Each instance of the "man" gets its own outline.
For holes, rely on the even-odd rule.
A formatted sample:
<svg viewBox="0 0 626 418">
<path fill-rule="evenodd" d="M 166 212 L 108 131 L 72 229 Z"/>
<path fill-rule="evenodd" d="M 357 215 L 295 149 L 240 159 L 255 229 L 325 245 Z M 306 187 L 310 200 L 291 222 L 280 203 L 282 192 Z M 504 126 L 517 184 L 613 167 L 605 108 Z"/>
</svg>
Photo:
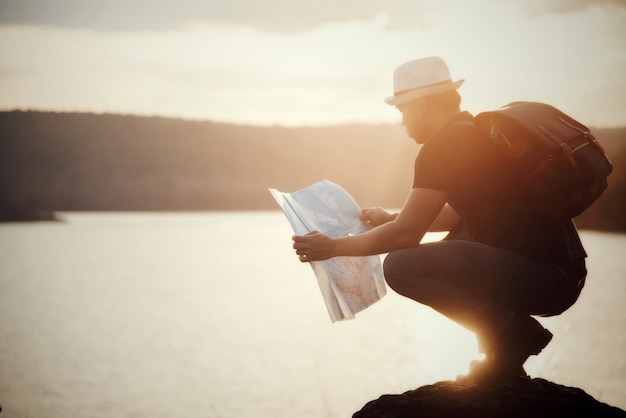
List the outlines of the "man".
<svg viewBox="0 0 626 418">
<path fill-rule="evenodd" d="M 504 379 L 526 375 L 523 365 L 529 356 L 538 354 L 551 340 L 552 334 L 530 315 L 548 316 L 560 314 L 575 302 L 582 288 L 586 274 L 585 253 L 572 221 L 559 222 L 541 216 L 530 210 L 521 193 L 520 181 L 484 139 L 476 134 L 471 114 L 460 110 L 461 99 L 457 90 L 465 80 L 452 82 L 446 63 L 439 57 L 429 57 L 408 62 L 398 67 L 394 74 L 394 95 L 385 101 L 399 109 L 407 134 L 422 146 L 415 160 L 413 186 L 399 214 L 391 214 L 380 208 L 364 209 L 360 217 L 374 228 L 365 233 L 333 239 L 318 232 L 293 237 L 295 250 L 302 262 L 321 260 L 337 256 L 360 256 L 388 253 L 384 263 L 385 278 L 389 286 L 400 294 L 429 306 L 476 333 L 481 351 L 486 355 L 484 360 L 472 363 L 469 374 L 461 378 L 480 381 Z M 439 242 L 419 244 L 427 231 L 453 231 L 466 230 L 471 239 L 457 239 L 453 236 Z"/>
</svg>

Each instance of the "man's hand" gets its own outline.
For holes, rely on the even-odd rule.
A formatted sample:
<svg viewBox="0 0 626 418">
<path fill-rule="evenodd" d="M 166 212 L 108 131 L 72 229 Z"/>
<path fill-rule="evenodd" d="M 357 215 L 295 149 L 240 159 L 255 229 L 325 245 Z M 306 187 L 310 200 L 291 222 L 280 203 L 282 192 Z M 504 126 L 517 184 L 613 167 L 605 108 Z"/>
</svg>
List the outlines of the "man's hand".
<svg viewBox="0 0 626 418">
<path fill-rule="evenodd" d="M 333 251 L 335 247 L 335 240 L 317 231 L 314 231 L 304 236 L 293 236 L 292 238 L 294 242 L 293 247 L 295 249 L 300 261 L 302 262 L 321 261 L 333 257 Z"/>
<path fill-rule="evenodd" d="M 378 226 L 394 220 L 397 216 L 396 214 L 392 214 L 383 209 L 379 207 L 374 208 L 368 208 L 361 211 L 360 219 L 371 227 L 376 227 Z"/>
</svg>

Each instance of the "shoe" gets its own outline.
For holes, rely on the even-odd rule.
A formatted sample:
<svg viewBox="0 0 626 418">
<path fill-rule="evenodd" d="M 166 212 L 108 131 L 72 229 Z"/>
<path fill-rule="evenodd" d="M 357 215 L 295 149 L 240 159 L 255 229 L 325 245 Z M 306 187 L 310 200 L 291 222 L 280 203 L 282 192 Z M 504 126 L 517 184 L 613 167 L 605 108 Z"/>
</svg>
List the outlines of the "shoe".
<svg viewBox="0 0 626 418">
<path fill-rule="evenodd" d="M 540 323 L 530 316 L 517 315 L 501 336 L 487 346 L 483 347 L 483 351 L 486 356 L 485 360 L 472 362 L 469 374 L 457 377 L 457 381 L 471 382 L 489 382 L 506 380 L 514 378 L 529 378 L 522 366 L 530 356 L 539 354 L 548 344 L 554 336 L 548 330 L 542 327 Z"/>
<path fill-rule="evenodd" d="M 553 337 L 553 333 L 542 327 L 540 323 L 530 316 L 519 316 L 513 320 L 511 324 L 499 338 L 495 342 L 485 354 L 495 362 L 504 364 L 509 368 L 521 367 L 531 355 L 538 355 L 549 343 Z"/>
</svg>

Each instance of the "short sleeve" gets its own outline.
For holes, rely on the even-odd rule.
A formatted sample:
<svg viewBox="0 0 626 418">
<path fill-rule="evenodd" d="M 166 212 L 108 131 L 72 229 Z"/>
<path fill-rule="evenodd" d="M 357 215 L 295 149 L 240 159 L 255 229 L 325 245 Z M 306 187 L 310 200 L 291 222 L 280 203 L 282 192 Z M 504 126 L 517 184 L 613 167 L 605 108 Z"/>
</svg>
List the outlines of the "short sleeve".
<svg viewBox="0 0 626 418">
<path fill-rule="evenodd" d="M 471 172 L 471 166 L 475 163 L 474 155 L 480 151 L 476 146 L 474 127 L 471 123 L 457 123 L 446 128 L 422 146 L 415 160 L 413 184 L 413 188 L 426 188 L 453 193 L 461 187 L 465 176 Z"/>
</svg>

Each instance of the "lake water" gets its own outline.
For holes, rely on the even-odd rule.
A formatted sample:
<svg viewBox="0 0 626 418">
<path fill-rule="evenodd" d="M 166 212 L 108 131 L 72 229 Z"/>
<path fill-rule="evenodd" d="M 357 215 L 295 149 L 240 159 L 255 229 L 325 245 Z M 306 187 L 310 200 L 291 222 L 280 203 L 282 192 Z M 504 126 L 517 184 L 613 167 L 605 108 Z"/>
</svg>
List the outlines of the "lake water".
<svg viewBox="0 0 626 418">
<path fill-rule="evenodd" d="M 0 401 L 3 418 L 43 418 L 94 417 L 337 418 L 348 417 L 367 402 L 386 393 L 399 393 L 467 372 L 468 362 L 479 356 L 472 335 L 428 309 L 389 291 L 387 296 L 352 320 L 331 324 L 311 268 L 299 262 L 291 249 L 291 228 L 280 212 L 218 213 L 138 214 L 63 214 L 66 222 L 0 224 Z M 590 257 L 588 283 L 576 305 L 559 317 L 539 320 L 556 335 L 548 348 L 527 363 L 528 373 L 565 385 L 579 387 L 603 402 L 626 409 L 626 235 L 585 232 L 581 234 Z"/>
</svg>

